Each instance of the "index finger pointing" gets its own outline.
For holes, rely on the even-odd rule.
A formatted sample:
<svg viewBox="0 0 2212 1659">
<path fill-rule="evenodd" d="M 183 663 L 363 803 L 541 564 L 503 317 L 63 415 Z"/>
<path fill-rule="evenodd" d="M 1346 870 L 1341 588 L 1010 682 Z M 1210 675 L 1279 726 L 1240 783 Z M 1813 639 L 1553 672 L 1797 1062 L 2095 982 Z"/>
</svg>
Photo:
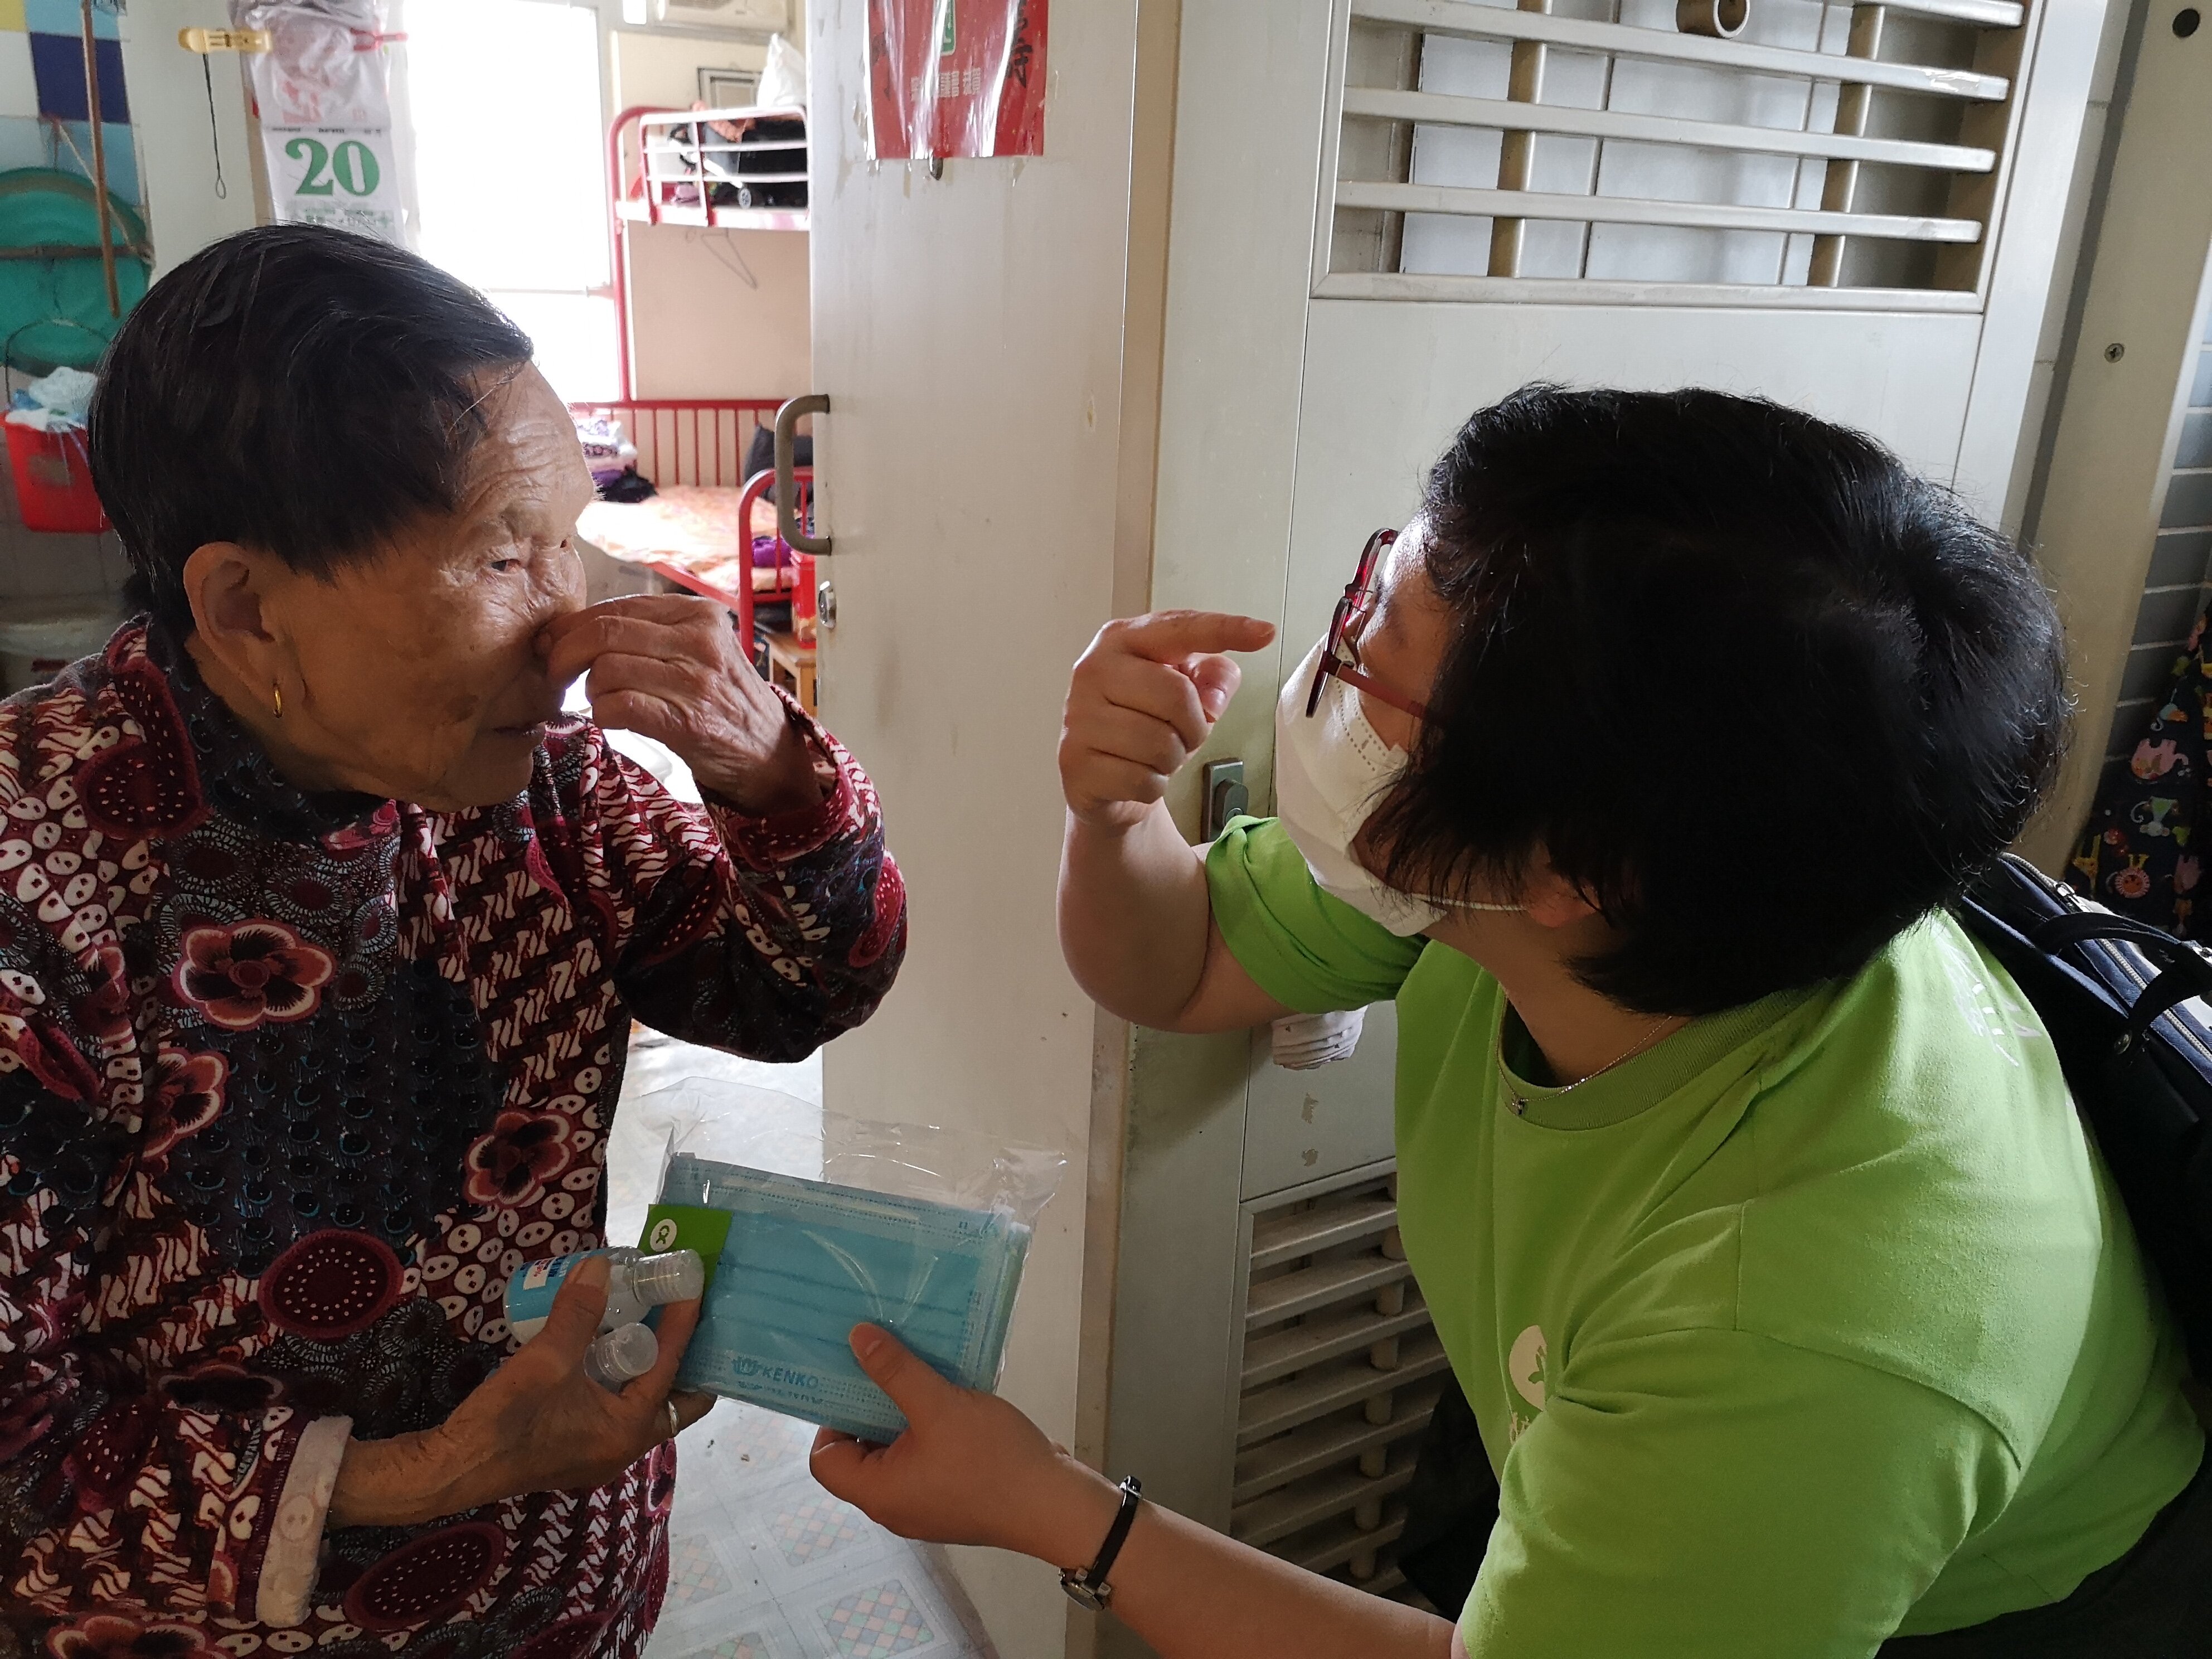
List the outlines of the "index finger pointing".
<svg viewBox="0 0 2212 1659">
<path fill-rule="evenodd" d="M 1259 650 L 1273 641 L 1277 631 L 1273 623 L 1239 614 L 1187 611 L 1164 611 L 1140 616 L 1115 625 L 1119 645 L 1126 651 L 1160 662 L 1176 662 L 1193 654 Z"/>
</svg>

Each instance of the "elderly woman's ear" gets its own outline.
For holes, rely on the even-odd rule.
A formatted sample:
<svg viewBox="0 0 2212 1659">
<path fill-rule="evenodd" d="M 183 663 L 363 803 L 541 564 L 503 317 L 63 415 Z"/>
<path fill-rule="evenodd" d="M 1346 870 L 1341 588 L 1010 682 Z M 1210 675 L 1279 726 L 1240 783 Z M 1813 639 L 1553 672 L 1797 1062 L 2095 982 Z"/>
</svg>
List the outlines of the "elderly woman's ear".
<svg viewBox="0 0 2212 1659">
<path fill-rule="evenodd" d="M 301 579 L 275 556 L 229 541 L 204 544 L 185 561 L 182 580 L 194 620 L 187 647 L 211 688 L 261 736 L 283 717 L 288 697 L 296 707 L 301 690 L 296 653 L 283 624 L 283 589 Z"/>
</svg>

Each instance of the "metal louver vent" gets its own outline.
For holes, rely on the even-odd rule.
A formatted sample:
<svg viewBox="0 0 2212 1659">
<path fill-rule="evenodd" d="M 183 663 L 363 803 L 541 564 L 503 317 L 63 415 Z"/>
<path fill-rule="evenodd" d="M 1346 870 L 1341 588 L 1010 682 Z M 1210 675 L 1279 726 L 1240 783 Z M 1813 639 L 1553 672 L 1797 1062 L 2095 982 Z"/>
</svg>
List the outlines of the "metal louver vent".
<svg viewBox="0 0 2212 1659">
<path fill-rule="evenodd" d="M 1674 0 L 1347 0 L 1315 289 L 1322 297 L 1547 299 L 1967 310 L 1979 308 L 2016 119 L 2031 17 L 2015 0 L 1749 1 L 1744 33 L 1725 39 L 1678 29 Z M 1720 0 L 1682 0 L 1681 13 L 1729 9 Z"/>
<path fill-rule="evenodd" d="M 1394 1166 L 1385 1164 L 1248 1204 L 1249 1247 L 1244 1342 L 1239 1374 L 1231 1527 L 1234 1537 L 1304 1567 L 1381 1594 L 1402 1593 L 1404 1580 L 1391 1555 L 1405 1522 L 1402 1493 L 1412 1478 L 1418 1439 L 1431 1416 L 1448 1364 L 1398 1240 Z"/>
</svg>

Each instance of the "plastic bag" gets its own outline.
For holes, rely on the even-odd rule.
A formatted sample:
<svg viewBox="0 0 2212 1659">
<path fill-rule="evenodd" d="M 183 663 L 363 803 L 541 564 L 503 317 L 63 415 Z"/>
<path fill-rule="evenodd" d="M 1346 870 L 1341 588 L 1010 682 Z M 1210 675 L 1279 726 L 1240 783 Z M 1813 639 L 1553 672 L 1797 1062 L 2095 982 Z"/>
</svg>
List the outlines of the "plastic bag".
<svg viewBox="0 0 2212 1659">
<path fill-rule="evenodd" d="M 98 382 L 94 374 L 64 366 L 14 392 L 6 422 L 48 432 L 81 430 L 87 427 L 89 402 Z"/>
<path fill-rule="evenodd" d="M 628 438 L 623 422 L 604 413 L 573 415 L 574 428 L 596 486 L 602 489 L 635 469 L 638 453 Z"/>
<path fill-rule="evenodd" d="M 1280 1068 L 1294 1071 L 1310 1071 L 1349 1057 L 1355 1052 L 1364 1028 L 1364 1008 L 1311 1014 L 1296 1014 L 1274 1019 L 1271 1025 L 1271 1048 L 1273 1063 Z"/>
<path fill-rule="evenodd" d="M 699 1326 L 688 1346 L 678 1382 L 883 1443 L 907 1426 L 896 1407 L 861 1371 L 847 1343 L 852 1326 L 867 1321 L 892 1332 L 943 1375 L 963 1387 L 990 1390 L 999 1381 L 1007 1333 L 1036 1218 L 1057 1188 L 1067 1163 L 1064 1153 L 931 1126 L 883 1123 L 822 1112 L 790 1098 L 691 1079 L 633 1103 L 670 1123 L 659 1200 L 646 1212 L 640 1248 L 698 1249 L 710 1272 Z"/>
</svg>

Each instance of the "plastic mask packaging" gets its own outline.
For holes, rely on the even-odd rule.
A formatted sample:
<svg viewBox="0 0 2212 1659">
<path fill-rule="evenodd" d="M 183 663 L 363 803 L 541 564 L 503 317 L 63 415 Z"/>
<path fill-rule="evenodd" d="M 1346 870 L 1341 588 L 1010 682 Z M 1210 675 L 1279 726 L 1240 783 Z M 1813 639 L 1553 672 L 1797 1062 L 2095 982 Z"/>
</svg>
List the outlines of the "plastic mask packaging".
<svg viewBox="0 0 2212 1659">
<path fill-rule="evenodd" d="M 689 1078 L 626 1103 L 615 1133 L 659 1138 L 666 1150 L 653 1190 L 609 1194 L 609 1231 L 639 1237 L 646 1251 L 698 1250 L 709 1274 L 699 1324 L 686 1348 L 678 1382 L 883 1443 L 904 1429 L 902 1415 L 860 1370 L 848 1345 L 852 1327 L 867 1322 L 890 1331 L 948 1379 L 977 1390 L 995 1387 L 1033 1229 L 1066 1169 L 1066 1153 L 957 1128 L 859 1119 L 733 1079 Z"/>
<path fill-rule="evenodd" d="M 679 1376 L 680 1385 L 712 1391 L 878 1442 L 890 1442 L 907 1426 L 901 1413 L 860 1370 L 847 1340 L 854 1324 L 869 1322 L 889 1330 L 953 1382 L 984 1390 L 995 1384 L 1032 1228 L 1006 1208 L 981 1210 L 790 1176 L 677 1154 L 646 1226 L 647 1248 L 692 1247 L 715 1264 Z"/>
</svg>

